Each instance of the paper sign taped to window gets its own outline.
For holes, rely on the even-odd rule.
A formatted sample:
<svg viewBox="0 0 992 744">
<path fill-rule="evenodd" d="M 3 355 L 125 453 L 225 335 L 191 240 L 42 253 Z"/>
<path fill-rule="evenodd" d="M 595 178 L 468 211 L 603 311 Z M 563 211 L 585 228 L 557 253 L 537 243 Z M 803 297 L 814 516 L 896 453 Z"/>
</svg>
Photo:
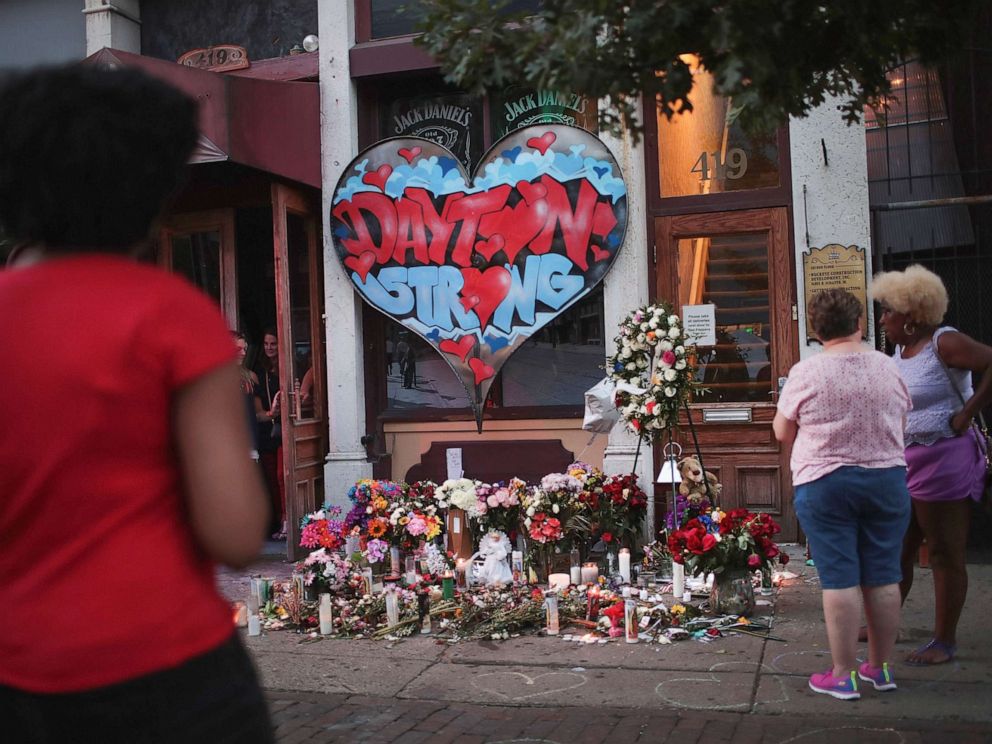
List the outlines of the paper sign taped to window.
<svg viewBox="0 0 992 744">
<path fill-rule="evenodd" d="M 462 478 L 463 473 L 462 462 L 462 448 L 448 448 L 446 452 L 447 478 L 449 480 Z"/>
<path fill-rule="evenodd" d="M 684 333 L 688 344 L 699 346 L 712 346 L 716 344 L 716 333 L 715 304 L 710 303 L 699 305 L 682 305 L 682 317 Z"/>
</svg>

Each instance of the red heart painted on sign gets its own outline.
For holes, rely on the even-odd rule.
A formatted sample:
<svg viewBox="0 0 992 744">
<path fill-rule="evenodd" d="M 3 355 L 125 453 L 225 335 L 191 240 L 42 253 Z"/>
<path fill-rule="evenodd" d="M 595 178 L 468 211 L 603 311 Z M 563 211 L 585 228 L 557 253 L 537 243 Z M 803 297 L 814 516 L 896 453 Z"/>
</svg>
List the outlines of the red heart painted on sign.
<svg viewBox="0 0 992 744">
<path fill-rule="evenodd" d="M 485 241 L 478 241 L 475 245 L 475 251 L 484 257 L 489 262 L 494 255 L 503 249 L 505 245 L 505 241 L 502 235 L 495 234 Z"/>
<path fill-rule="evenodd" d="M 414 159 L 422 152 L 422 149 L 418 146 L 410 148 L 400 148 L 397 153 L 411 164 Z"/>
<path fill-rule="evenodd" d="M 495 372 L 493 367 L 485 363 L 482 359 L 475 357 L 469 360 L 469 365 L 473 372 L 475 377 L 475 384 L 478 385 L 485 380 L 494 376 Z"/>
<path fill-rule="evenodd" d="M 367 184 L 377 187 L 381 191 L 385 191 L 385 185 L 393 170 L 390 165 L 384 164 L 374 171 L 364 175 L 362 181 Z"/>
<path fill-rule="evenodd" d="M 479 318 L 481 328 L 485 329 L 493 313 L 507 295 L 511 286 L 511 276 L 509 271 L 501 266 L 495 266 L 482 271 L 475 269 L 462 269 L 463 286 L 460 292 L 463 298 L 462 303 L 466 310 L 474 310 Z M 471 307 L 467 306 L 467 301 L 471 301 Z"/>
<path fill-rule="evenodd" d="M 533 183 L 521 181 L 516 184 L 516 188 L 523 198 L 527 205 L 532 205 L 540 199 L 546 198 L 547 194 L 547 189 L 542 183 Z"/>
<path fill-rule="evenodd" d="M 556 139 L 556 134 L 550 131 L 545 133 L 540 137 L 529 138 L 526 142 L 527 146 L 538 150 L 543 156 Z"/>
<path fill-rule="evenodd" d="M 603 249 L 599 246 L 595 244 L 591 244 L 591 248 L 594 262 L 611 259 L 612 254 L 607 250 Z"/>
<path fill-rule="evenodd" d="M 361 276 L 362 283 L 365 283 L 367 275 L 375 262 L 375 255 L 371 252 L 365 252 L 358 256 L 349 256 L 344 259 L 345 265 L 353 270 Z"/>
<path fill-rule="evenodd" d="M 480 223 L 479 232 L 487 235 L 500 234 L 504 239 L 504 251 L 507 263 L 513 264 L 518 253 L 530 244 L 544 229 L 548 221 L 548 207 L 546 201 L 540 202 L 532 208 L 522 199 L 513 208 L 484 215 Z"/>
<path fill-rule="evenodd" d="M 439 345 L 440 350 L 444 352 L 456 355 L 463 361 L 476 344 L 476 337 L 472 335 L 462 336 L 458 341 L 447 339 L 442 341 Z"/>
</svg>

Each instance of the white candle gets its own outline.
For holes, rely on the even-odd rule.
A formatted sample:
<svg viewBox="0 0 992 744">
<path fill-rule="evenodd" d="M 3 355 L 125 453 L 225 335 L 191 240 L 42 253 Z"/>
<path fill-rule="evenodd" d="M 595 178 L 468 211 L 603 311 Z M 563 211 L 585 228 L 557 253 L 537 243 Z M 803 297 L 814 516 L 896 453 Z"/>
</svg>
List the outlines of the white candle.
<svg viewBox="0 0 992 744">
<path fill-rule="evenodd" d="M 624 583 L 630 583 L 631 575 L 631 557 L 630 550 L 626 548 L 622 548 L 619 553 L 619 572 Z"/>
<path fill-rule="evenodd" d="M 397 593 L 396 587 L 392 582 L 386 586 L 385 594 L 386 600 L 386 605 L 387 621 L 390 627 L 396 626 L 399 622 L 399 599 Z"/>
<path fill-rule="evenodd" d="M 581 569 L 581 565 L 574 565 L 570 567 L 570 583 L 574 585 L 578 585 L 582 582 Z"/>
<path fill-rule="evenodd" d="M 260 619 L 257 614 L 248 616 L 248 636 L 259 636 L 261 632 Z"/>
<path fill-rule="evenodd" d="M 629 598 L 624 601 L 625 639 L 626 643 L 636 643 L 639 641 L 638 634 L 636 603 L 633 599 Z"/>
<path fill-rule="evenodd" d="M 559 573 L 549 574 L 549 589 L 553 591 L 557 590 L 564 591 L 568 589 L 570 582 L 570 578 L 569 574 Z"/>
<path fill-rule="evenodd" d="M 319 601 L 318 613 L 320 634 L 325 635 L 330 635 L 333 631 L 333 612 L 331 602 L 331 595 L 328 593 L 321 593 Z"/>
<path fill-rule="evenodd" d="M 673 561 L 673 577 L 672 592 L 674 597 L 681 597 L 685 590 L 685 578 L 684 565 Z"/>
<path fill-rule="evenodd" d="M 639 593 L 639 597 L 641 601 L 648 601 L 649 595 L 648 591 L 645 587 L 645 589 L 641 589 Z"/>
<path fill-rule="evenodd" d="M 547 620 L 546 627 L 546 631 L 547 635 L 559 635 L 559 620 L 558 599 L 557 594 L 553 591 L 547 591 L 545 594 L 545 603 Z"/>
<path fill-rule="evenodd" d="M 599 574 L 598 571 L 598 566 L 594 563 L 589 562 L 583 564 L 581 568 L 581 583 L 595 583 L 598 579 Z"/>
<path fill-rule="evenodd" d="M 468 568 L 469 568 L 467 559 L 456 559 L 456 583 L 459 588 L 467 588 L 468 584 Z"/>
<path fill-rule="evenodd" d="M 682 602 L 685 603 L 691 602 L 692 595 L 690 590 L 686 589 L 682 595 Z"/>
</svg>

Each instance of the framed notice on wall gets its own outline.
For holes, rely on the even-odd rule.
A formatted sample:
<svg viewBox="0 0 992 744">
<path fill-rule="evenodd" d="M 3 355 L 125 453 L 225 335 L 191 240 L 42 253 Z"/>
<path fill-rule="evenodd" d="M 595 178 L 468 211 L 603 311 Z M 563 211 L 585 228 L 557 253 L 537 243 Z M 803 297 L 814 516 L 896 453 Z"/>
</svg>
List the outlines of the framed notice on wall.
<svg viewBox="0 0 992 744">
<path fill-rule="evenodd" d="M 809 302 L 820 291 L 837 288 L 849 291 L 859 299 L 867 313 L 867 282 L 865 249 L 855 245 L 845 246 L 838 244 L 829 244 L 819 248 L 812 248 L 803 255 L 803 267 L 805 294 L 804 307 L 808 307 Z M 817 342 L 807 313 L 806 324 L 807 344 Z"/>
</svg>

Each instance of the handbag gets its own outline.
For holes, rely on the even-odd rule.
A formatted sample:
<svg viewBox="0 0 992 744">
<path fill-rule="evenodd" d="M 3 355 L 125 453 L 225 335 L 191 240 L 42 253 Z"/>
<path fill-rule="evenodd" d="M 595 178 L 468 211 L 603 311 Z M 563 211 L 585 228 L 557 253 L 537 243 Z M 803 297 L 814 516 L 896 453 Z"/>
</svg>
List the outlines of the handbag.
<svg viewBox="0 0 992 744">
<path fill-rule="evenodd" d="M 281 421 L 273 420 L 271 424 L 270 436 L 272 439 L 281 441 L 282 437 L 282 428 Z M 264 372 L 265 376 L 266 390 L 269 406 L 271 407 L 273 397 L 270 388 L 269 376 L 268 372 Z"/>
<path fill-rule="evenodd" d="M 989 431 L 983 414 L 979 412 L 976 418 L 971 419 L 971 427 L 975 433 L 976 443 L 980 454 L 985 463 L 986 478 L 981 500 L 981 504 L 987 510 L 992 509 L 992 440 L 990 440 Z M 963 407 L 965 403 L 963 395 L 951 375 L 948 367 L 939 354 L 935 340 L 931 340 L 934 353 L 941 365 L 951 386 L 954 390 Z"/>
</svg>

